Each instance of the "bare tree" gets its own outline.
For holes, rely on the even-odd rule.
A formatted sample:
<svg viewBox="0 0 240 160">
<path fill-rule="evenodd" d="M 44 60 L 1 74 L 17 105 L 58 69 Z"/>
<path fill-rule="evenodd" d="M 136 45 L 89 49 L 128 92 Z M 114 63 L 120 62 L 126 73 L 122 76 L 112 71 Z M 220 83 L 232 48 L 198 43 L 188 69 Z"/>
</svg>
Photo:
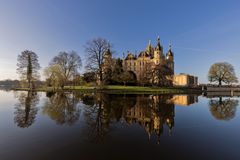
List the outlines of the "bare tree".
<svg viewBox="0 0 240 160">
<path fill-rule="evenodd" d="M 87 70 L 95 72 L 98 76 L 99 78 L 100 86 L 103 82 L 103 67 L 105 55 L 110 49 L 112 45 L 105 39 L 101 38 L 96 38 L 92 40 L 87 42 L 85 46 L 86 58 L 87 62 L 86 67 Z"/>
<path fill-rule="evenodd" d="M 74 51 L 70 51 L 72 52 L 60 52 L 58 55 L 53 58 L 50 64 L 50 66 L 54 66 L 54 65 L 59 67 L 60 72 L 62 76 L 58 76 L 62 78 L 61 82 L 61 88 L 63 89 L 67 82 L 68 81 L 76 75 L 77 75 L 79 69 L 81 68 L 82 64 L 80 56 Z"/>
<path fill-rule="evenodd" d="M 81 110 L 78 104 L 78 99 L 76 98 L 74 93 L 70 93 L 58 92 L 49 97 L 49 99 L 47 99 L 43 107 L 43 114 L 45 114 L 47 115 L 59 125 L 72 125 L 75 123 L 76 123 L 80 116 Z"/>
<path fill-rule="evenodd" d="M 29 86 L 27 87 L 31 89 L 34 88 L 34 82 L 40 78 L 39 72 L 40 66 L 38 62 L 38 58 L 37 54 L 31 51 L 27 50 L 24 51 L 20 53 L 22 54 L 18 55 L 18 59 L 17 67 L 18 65 L 17 72 L 20 76 L 21 80 L 26 81 L 27 81 L 28 85 Z"/>
<path fill-rule="evenodd" d="M 216 63 L 211 66 L 208 73 L 208 80 L 211 82 L 218 82 L 219 86 L 223 85 L 222 84 L 222 82 L 229 84 L 232 83 L 237 83 L 238 81 L 238 80 L 235 74 L 234 67 L 230 64 L 226 62 L 219 62 L 221 63 Z"/>
</svg>

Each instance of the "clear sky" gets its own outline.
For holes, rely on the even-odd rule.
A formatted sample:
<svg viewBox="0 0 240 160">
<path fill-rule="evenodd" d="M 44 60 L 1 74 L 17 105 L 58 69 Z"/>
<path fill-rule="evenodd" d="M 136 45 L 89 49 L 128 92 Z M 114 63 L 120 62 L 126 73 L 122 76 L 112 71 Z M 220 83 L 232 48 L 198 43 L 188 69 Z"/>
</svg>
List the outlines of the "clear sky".
<svg viewBox="0 0 240 160">
<path fill-rule="evenodd" d="M 201 83 L 207 82 L 207 73 L 209 68 L 212 63 L 225 61 L 231 63 L 235 68 L 238 77 L 240 78 L 240 0 L 232 0 L 0 0 L 0 80 L 10 78 L 14 79 L 19 77 L 16 73 L 17 54 L 26 49 L 32 50 L 38 54 L 41 67 L 46 67 L 51 59 L 61 51 L 65 51 L 76 50 L 84 60 L 84 49 L 83 45 L 89 40 L 96 37 L 102 37 L 107 39 L 113 43 L 116 56 L 122 56 L 122 53 L 128 51 L 134 52 L 144 50 L 149 40 L 155 45 L 157 37 L 159 34 L 165 53 L 170 42 L 175 56 L 175 73 L 187 73 L 197 75 Z"/>
</svg>

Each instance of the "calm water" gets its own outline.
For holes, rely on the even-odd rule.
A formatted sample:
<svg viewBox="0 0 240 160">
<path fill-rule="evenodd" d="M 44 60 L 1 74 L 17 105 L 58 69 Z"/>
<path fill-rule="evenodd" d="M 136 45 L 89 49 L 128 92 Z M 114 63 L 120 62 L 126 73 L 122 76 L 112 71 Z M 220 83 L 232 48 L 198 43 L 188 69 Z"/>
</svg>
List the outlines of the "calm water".
<svg viewBox="0 0 240 160">
<path fill-rule="evenodd" d="M 209 98 L 193 95 L 130 95 L 96 94 L 66 93 L 50 93 L 12 92 L 0 91 L 0 160 L 26 160 L 31 159 L 35 160 L 40 159 L 46 160 L 61 159 L 81 159 L 85 160 L 92 159 L 200 159 L 240 159 L 240 128 L 239 97 L 223 97 Z"/>
</svg>

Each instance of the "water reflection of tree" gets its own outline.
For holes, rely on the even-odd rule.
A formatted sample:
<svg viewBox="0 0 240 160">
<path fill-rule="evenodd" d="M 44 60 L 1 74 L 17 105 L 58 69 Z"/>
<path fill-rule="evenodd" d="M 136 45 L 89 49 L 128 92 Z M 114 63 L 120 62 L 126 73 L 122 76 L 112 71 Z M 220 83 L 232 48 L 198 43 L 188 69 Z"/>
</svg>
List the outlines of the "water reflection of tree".
<svg viewBox="0 0 240 160">
<path fill-rule="evenodd" d="M 79 118 L 80 114 L 80 109 L 78 106 L 78 100 L 75 96 L 75 94 L 71 93 L 58 92 L 56 93 L 47 93 L 48 98 L 43 107 L 43 113 L 48 115 L 52 120 L 56 121 L 57 124 L 61 125 L 65 124 L 70 125 L 74 124 Z"/>
<path fill-rule="evenodd" d="M 98 143 L 103 142 L 107 134 L 111 131 L 113 122 L 119 121 L 121 119 L 123 112 L 124 108 L 133 107 L 135 103 L 136 99 L 131 97 L 133 96 L 127 96 L 122 97 L 121 95 L 117 95 L 101 94 L 99 93 L 95 95 L 84 95 L 82 99 L 84 104 L 86 104 L 85 111 L 84 113 L 86 122 L 88 127 L 88 133 L 89 137 L 93 142 Z"/>
<path fill-rule="evenodd" d="M 219 97 L 219 100 L 217 100 L 211 99 L 209 102 L 210 110 L 213 117 L 219 120 L 227 120 L 227 121 L 232 119 L 236 116 L 235 115 L 239 101 L 235 99 L 229 99 L 231 98 L 225 99 L 223 101 L 222 97 Z"/>
<path fill-rule="evenodd" d="M 166 103 L 169 98 L 172 97 L 158 95 L 154 96 L 144 95 L 128 95 L 126 96 L 122 95 L 100 94 L 93 95 L 84 95 L 82 99 L 84 104 L 86 104 L 84 115 L 88 128 L 88 132 L 89 138 L 93 141 L 97 143 L 102 142 L 107 135 L 114 127 L 115 122 L 122 121 L 126 121 L 129 125 L 136 123 L 143 127 L 148 134 L 150 139 L 150 135 L 156 135 L 158 138 L 158 142 L 160 141 L 160 137 L 163 132 L 163 125 L 165 124 L 169 127 L 169 131 L 171 131 L 174 125 L 174 104 Z"/>
<path fill-rule="evenodd" d="M 28 91 L 29 92 L 24 92 L 16 93 L 16 95 L 15 95 L 19 102 L 16 105 L 15 109 L 16 109 L 14 113 L 15 114 L 14 121 L 17 125 L 18 126 L 22 128 L 25 128 L 30 126 L 35 122 L 35 118 L 38 110 L 36 107 L 39 101 L 39 97 L 37 93 L 36 92 Z"/>
</svg>

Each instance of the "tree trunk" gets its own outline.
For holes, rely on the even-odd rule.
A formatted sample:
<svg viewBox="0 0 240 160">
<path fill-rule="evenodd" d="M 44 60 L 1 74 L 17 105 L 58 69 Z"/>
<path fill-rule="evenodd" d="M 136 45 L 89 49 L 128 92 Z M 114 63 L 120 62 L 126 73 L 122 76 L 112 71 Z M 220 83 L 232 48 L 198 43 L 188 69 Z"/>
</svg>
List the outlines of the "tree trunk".
<svg viewBox="0 0 240 160">
<path fill-rule="evenodd" d="M 28 81 L 28 88 L 31 89 L 31 83 L 29 78 Z"/>
<path fill-rule="evenodd" d="M 221 106 L 223 102 L 222 101 L 222 97 L 219 97 L 219 103 Z"/>
<path fill-rule="evenodd" d="M 103 83 L 103 78 L 102 69 L 100 67 L 99 78 L 99 85 L 101 86 Z"/>
<path fill-rule="evenodd" d="M 222 84 L 222 80 L 219 80 L 219 86 L 223 85 Z"/>
</svg>

